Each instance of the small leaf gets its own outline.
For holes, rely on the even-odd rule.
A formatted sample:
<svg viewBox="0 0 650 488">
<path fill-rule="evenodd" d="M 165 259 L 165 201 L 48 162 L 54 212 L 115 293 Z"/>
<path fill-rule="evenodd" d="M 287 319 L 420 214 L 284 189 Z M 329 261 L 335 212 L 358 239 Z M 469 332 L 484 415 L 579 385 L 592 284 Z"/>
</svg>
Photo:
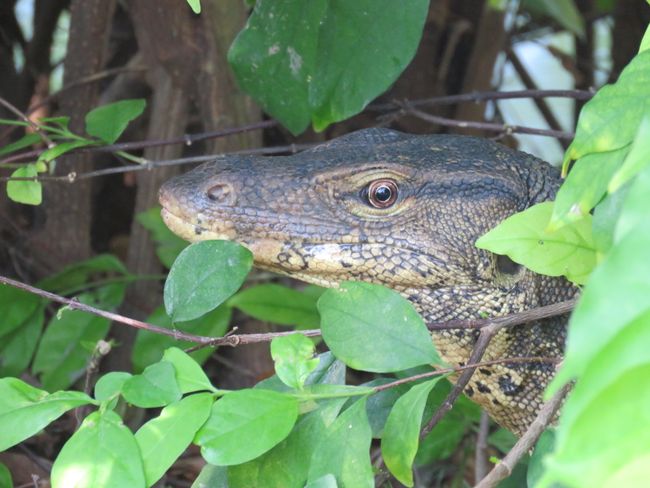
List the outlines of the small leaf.
<svg viewBox="0 0 650 488">
<path fill-rule="evenodd" d="M 201 7 L 200 0 L 187 0 L 187 2 L 195 14 L 200 14 L 201 10 Z"/>
<path fill-rule="evenodd" d="M 212 395 L 208 393 L 198 393 L 184 398 L 163 408 L 159 416 L 147 422 L 136 432 L 135 437 L 138 444 L 143 462 L 147 486 L 151 486 L 160 479 L 173 463 L 185 450 L 192 441 L 196 432 L 208 418 L 213 401 Z"/>
<path fill-rule="evenodd" d="M 582 39 L 585 39 L 585 23 L 580 11 L 576 6 L 574 0 L 523 0 L 522 9 L 529 10 L 533 13 L 545 15 L 552 18 L 561 26 L 574 33 Z"/>
<path fill-rule="evenodd" d="M 374 372 L 387 372 L 398 371 L 423 364 L 442 363 L 433 345 L 429 332 L 411 303 L 394 291 L 379 285 L 364 283 L 345 282 L 341 284 L 340 288 L 327 290 L 318 301 L 318 308 L 322 318 L 322 332 L 325 342 L 336 356 L 352 368 Z"/>
<path fill-rule="evenodd" d="M 95 144 L 95 142 L 90 140 L 84 140 L 80 141 L 72 141 L 60 143 L 46 150 L 40 154 L 38 158 L 37 163 L 41 163 L 46 164 L 54 160 L 68 152 L 78 148 L 87 146 Z"/>
<path fill-rule="evenodd" d="M 167 405 L 180 399 L 182 394 L 176 379 L 174 366 L 170 362 L 162 361 L 149 366 L 145 369 L 142 374 L 134 376 L 126 380 L 122 387 L 122 394 L 126 401 L 138 407 L 145 408 L 161 407 Z"/>
<path fill-rule="evenodd" d="M 393 475 L 402 483 L 409 487 L 413 486 L 412 466 L 419 446 L 419 435 L 422 422 L 422 417 L 429 393 L 441 378 L 437 377 L 424 383 L 414 386 L 396 402 L 388 417 L 384 430 L 381 443 L 381 450 L 386 465 Z"/>
<path fill-rule="evenodd" d="M 0 488 L 13 488 L 14 486 L 11 474 L 8 468 L 4 464 L 0 463 Z"/>
<path fill-rule="evenodd" d="M 145 100 L 141 99 L 132 99 L 130 100 L 123 100 L 98 107 L 88 112 L 85 118 L 86 128 L 86 132 L 90 135 L 98 138 L 108 144 L 113 144 L 120 136 L 126 128 L 129 122 L 137 117 L 144 111 L 146 104 Z"/>
<path fill-rule="evenodd" d="M 584 283 L 596 264 L 596 252 L 591 233 L 591 220 L 590 216 L 552 232 L 545 231 L 553 209 L 553 202 L 543 202 L 511 216 L 489 232 L 477 240 L 476 247 L 500 254 L 506 254 L 514 261 L 538 273 L 553 276 L 564 276 L 576 283 Z"/>
<path fill-rule="evenodd" d="M 0 285 L 0 309 L 2 312 L 2 320 L 0 320 L 0 337 L 17 329 L 23 325 L 33 314 L 39 306 L 41 300 L 38 296 L 8 285 Z"/>
<path fill-rule="evenodd" d="M 73 487 L 78 488 L 118 487 L 142 488 L 146 487 L 141 457 L 133 433 L 122 422 L 121 418 L 110 409 L 103 413 L 93 412 L 86 418 L 77 432 L 67 441 L 53 464 L 51 478 L 53 488 Z"/>
<path fill-rule="evenodd" d="M 60 272 L 46 278 L 37 283 L 38 287 L 60 294 L 72 288 L 78 288 L 90 280 L 94 276 L 100 275 L 103 277 L 106 275 L 128 275 L 128 271 L 124 265 L 116 256 L 109 254 L 101 254 L 90 259 L 78 262 L 66 267 Z"/>
<path fill-rule="evenodd" d="M 194 243 L 182 251 L 172 266 L 164 287 L 164 299 L 166 311 L 174 322 L 192 320 L 214 309 L 233 294 L 241 285 L 251 268 L 253 260 L 251 251 L 234 242 L 214 240 Z"/>
<path fill-rule="evenodd" d="M 292 325 L 307 328 L 319 328 L 320 320 L 316 304 L 318 298 L 285 286 L 274 284 L 261 284 L 241 291 L 228 300 L 228 304 L 239 309 L 248 315 L 259 320 L 285 325 Z"/>
<path fill-rule="evenodd" d="M 2 378 L 0 382 L 0 451 L 3 451 L 34 435 L 67 411 L 83 405 L 94 403 L 92 399 L 83 393 L 62 391 L 50 394 L 45 391 L 37 389 L 15 378 Z"/>
<path fill-rule="evenodd" d="M 290 396 L 271 391 L 246 389 L 229 393 L 215 403 L 210 416 L 204 426 L 197 432 L 194 442 L 200 446 L 202 455 L 211 465 L 228 465 L 239 464 L 255 458 L 272 448 L 288 435 L 296 421 L 298 414 L 297 400 Z"/>
<path fill-rule="evenodd" d="M 175 369 L 177 382 L 180 389 L 183 394 L 205 390 L 216 391 L 208 378 L 197 362 L 187 354 L 178 348 L 174 347 L 168 349 L 164 352 L 163 359 L 171 363 Z"/>
<path fill-rule="evenodd" d="M 16 141 L 12 143 L 0 148 L 0 156 L 11 153 L 24 148 L 32 145 L 40 141 L 41 139 L 40 135 L 36 133 L 28 133 Z"/>
<path fill-rule="evenodd" d="M 366 414 L 366 399 L 362 398 L 342 413 L 330 427 L 313 454 L 309 469 L 308 481 L 313 482 L 328 474 L 333 474 L 341 487 L 374 488 L 374 481 L 369 452 L 372 435 Z"/>
<path fill-rule="evenodd" d="M 31 205 L 40 205 L 42 201 L 42 185 L 40 181 L 14 180 L 7 181 L 7 194 L 10 199 L 16 202 Z M 11 178 L 36 178 L 38 173 L 35 164 L 29 164 L 17 169 L 11 174 Z"/>
<path fill-rule="evenodd" d="M 228 488 L 230 485 L 230 481 L 228 478 L 228 472 L 226 467 L 222 466 L 216 466 L 209 464 L 205 464 L 201 470 L 196 480 L 192 483 L 191 488 Z"/>
<path fill-rule="evenodd" d="M 100 378 L 95 385 L 94 391 L 95 393 L 95 399 L 99 401 L 105 401 L 121 393 L 124 383 L 133 376 L 127 372 L 109 372 Z"/>
<path fill-rule="evenodd" d="M 296 389 L 302 389 L 307 378 L 312 371 L 318 366 L 319 360 L 313 358 L 315 349 L 314 343 L 306 337 L 300 334 L 294 334 L 287 336 L 275 338 L 271 343 L 271 354 L 275 364 L 276 375 L 287 385 Z"/>
</svg>

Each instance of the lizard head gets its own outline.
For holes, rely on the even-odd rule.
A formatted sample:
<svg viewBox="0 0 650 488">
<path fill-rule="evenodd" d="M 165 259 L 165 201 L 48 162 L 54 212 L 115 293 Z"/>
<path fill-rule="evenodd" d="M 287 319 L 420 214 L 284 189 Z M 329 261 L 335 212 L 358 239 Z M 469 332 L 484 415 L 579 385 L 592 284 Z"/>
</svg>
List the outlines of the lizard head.
<svg viewBox="0 0 650 488">
<path fill-rule="evenodd" d="M 357 132 L 293 156 L 267 157 L 232 156 L 216 159 L 166 183 L 160 192 L 164 220 L 171 230 L 187 240 L 222 239 L 235 240 L 252 249 L 257 266 L 321 285 L 332 286 L 343 280 L 361 280 L 381 283 L 400 290 L 427 288 L 471 287 L 481 282 L 509 287 L 525 277 L 526 271 L 505 257 L 498 257 L 474 247 L 475 240 L 509 215 L 552 196 L 558 180 L 546 163 L 486 140 L 459 136 L 416 136 L 380 129 Z"/>
</svg>

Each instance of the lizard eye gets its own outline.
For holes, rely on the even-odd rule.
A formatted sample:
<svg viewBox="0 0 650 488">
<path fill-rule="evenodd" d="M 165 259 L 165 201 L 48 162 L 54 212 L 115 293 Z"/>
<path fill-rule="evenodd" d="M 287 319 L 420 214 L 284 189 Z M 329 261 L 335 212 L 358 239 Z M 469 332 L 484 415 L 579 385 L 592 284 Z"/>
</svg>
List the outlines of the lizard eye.
<svg viewBox="0 0 650 488">
<path fill-rule="evenodd" d="M 380 179 L 370 183 L 367 189 L 367 197 L 368 201 L 373 207 L 382 209 L 387 208 L 393 205 L 397 199 L 398 193 L 397 183 L 391 179 Z"/>
</svg>

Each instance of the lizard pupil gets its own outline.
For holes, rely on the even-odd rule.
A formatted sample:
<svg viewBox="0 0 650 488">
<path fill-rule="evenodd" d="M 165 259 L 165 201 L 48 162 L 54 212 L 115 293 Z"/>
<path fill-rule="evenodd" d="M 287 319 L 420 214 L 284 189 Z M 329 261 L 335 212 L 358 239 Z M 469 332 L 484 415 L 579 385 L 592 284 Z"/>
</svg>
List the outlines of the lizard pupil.
<svg viewBox="0 0 650 488">
<path fill-rule="evenodd" d="M 381 179 L 370 183 L 367 193 L 369 203 L 376 208 L 387 208 L 393 205 L 397 198 L 398 193 L 395 181 L 388 179 Z"/>
</svg>

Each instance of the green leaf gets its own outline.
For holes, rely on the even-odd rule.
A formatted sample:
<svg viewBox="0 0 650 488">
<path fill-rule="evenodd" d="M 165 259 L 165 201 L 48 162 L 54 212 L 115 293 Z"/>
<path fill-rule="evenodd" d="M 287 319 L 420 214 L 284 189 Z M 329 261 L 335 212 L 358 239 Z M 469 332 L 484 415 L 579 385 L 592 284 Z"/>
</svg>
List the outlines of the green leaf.
<svg viewBox="0 0 650 488">
<path fill-rule="evenodd" d="M 33 372 L 40 375 L 41 382 L 46 389 L 52 391 L 69 387 L 84 374 L 88 361 L 92 354 L 92 350 L 97 341 L 104 339 L 110 326 L 109 320 L 78 310 L 64 309 L 60 313 L 52 317 L 42 337 L 37 350 L 32 367 Z M 91 295 L 84 294 L 79 296 L 79 301 L 85 304 L 96 305 Z M 92 343 L 93 347 L 85 346 Z"/>
<path fill-rule="evenodd" d="M 290 396 L 267 390 L 255 390 L 247 389 L 229 393 L 215 403 L 207 421 L 197 433 L 194 442 L 200 446 L 202 455 L 210 464 L 221 465 L 239 464 L 255 458 L 267 451 L 287 437 L 294 425 L 298 415 L 298 407 L 297 400 Z"/>
<path fill-rule="evenodd" d="M 135 434 L 142 458 L 147 486 L 151 486 L 158 481 L 178 457 L 182 454 L 192 441 L 195 434 L 208 418 L 213 401 L 212 395 L 208 393 L 199 393 L 184 398 L 163 408 L 159 416 L 145 423 Z"/>
<path fill-rule="evenodd" d="M 318 365 L 320 359 L 314 358 L 315 347 L 313 342 L 308 338 L 300 334 L 292 334 L 292 335 L 274 338 L 271 344 L 271 355 L 275 364 L 275 370 L 277 375 L 286 385 L 298 390 L 302 389 L 308 376 Z"/>
<path fill-rule="evenodd" d="M 35 312 L 41 303 L 41 298 L 35 295 L 8 285 L 0 285 L 0 309 L 2 312 L 2 317 L 0 320 L 0 337 L 17 329 L 25 324 Z"/>
<path fill-rule="evenodd" d="M 248 315 L 259 320 L 285 325 L 292 325 L 305 328 L 319 328 L 320 319 L 316 305 L 318 298 L 285 286 L 274 284 L 262 284 L 245 289 L 236 294 L 228 300 L 228 305 L 238 308 Z"/>
<path fill-rule="evenodd" d="M 396 3 L 390 0 L 358 0 L 354 2 L 344 2 L 333 0 L 317 0 L 306 3 L 299 0 L 289 0 L 281 2 L 257 2 L 253 13 L 231 47 L 228 58 L 240 86 L 255 98 L 268 113 L 279 120 L 294 134 L 302 132 L 312 119 L 317 130 L 322 130 L 330 123 L 347 118 L 361 111 L 370 101 L 388 88 L 413 58 L 421 36 L 428 9 L 428 0 L 412 0 L 406 3 Z"/>
<path fill-rule="evenodd" d="M 95 141 L 89 140 L 83 140 L 79 141 L 72 141 L 60 143 L 46 150 L 39 155 L 37 162 L 46 164 L 56 159 L 66 153 L 78 148 L 87 146 L 95 144 Z"/>
<path fill-rule="evenodd" d="M 228 478 L 229 488 L 303 488 L 307 480 L 310 460 L 327 429 L 336 418 L 346 399 L 338 399 L 322 402 L 317 409 L 301 416 L 298 420 L 289 436 L 271 450 L 261 456 L 246 463 L 229 467 L 228 472 Z"/>
<path fill-rule="evenodd" d="M 629 144 L 633 140 L 642 117 L 650 111 L 650 51 L 644 51 L 636 56 L 624 69 L 615 84 L 603 86 L 596 94 L 582 109 L 579 118 L 575 137 L 565 155 L 565 166 L 571 160 L 578 159 L 590 153 L 619 149 Z"/>
<path fill-rule="evenodd" d="M 591 217 L 587 216 L 581 220 L 552 232 L 546 230 L 553 208 L 553 202 L 543 202 L 511 216 L 489 232 L 477 240 L 476 247 L 500 254 L 506 254 L 514 261 L 538 273 L 553 276 L 563 275 L 575 283 L 584 283 L 596 264 L 596 252 L 591 233 Z"/>
<path fill-rule="evenodd" d="M 113 144 L 120 136 L 126 128 L 129 122 L 137 117 L 144 111 L 146 104 L 145 99 L 131 99 L 129 100 L 123 100 L 98 107 L 87 113 L 85 118 L 86 132 L 90 135 L 98 138 L 108 144 Z"/>
<path fill-rule="evenodd" d="M 151 233 L 152 238 L 156 245 L 156 254 L 165 267 L 170 268 L 177 257 L 184 248 L 188 246 L 188 243 L 173 233 L 164 223 L 160 214 L 161 208 L 157 206 L 136 215 L 136 220 Z"/>
<path fill-rule="evenodd" d="M 555 441 L 555 432 L 552 430 L 545 430 L 537 441 L 535 448 L 529 462 L 527 472 L 527 487 L 535 487 L 542 478 L 545 470 L 544 464 L 546 456 L 550 454 L 553 450 Z"/>
<path fill-rule="evenodd" d="M 539 14 L 547 16 L 553 19 L 560 25 L 583 39 L 585 38 L 585 22 L 580 12 L 576 6 L 574 0 L 525 0 L 521 6 L 524 10 L 528 10 L 535 14 Z"/>
<path fill-rule="evenodd" d="M 603 350 L 616 334 L 631 320 L 650 307 L 650 282 L 647 278 L 650 274 L 650 228 L 638 228 L 634 231 L 627 233 L 598 267 L 594 271 L 570 319 L 564 360 L 563 365 L 546 393 L 550 395 L 566 382 L 581 375 L 599 351 Z M 650 195 L 646 194 L 646 209 L 650 201 Z"/>
<path fill-rule="evenodd" d="M 650 336 L 650 310 L 646 310 L 643 314 L 627 324 L 591 359 L 565 404 L 556 435 L 556 449 L 546 464 L 548 471 L 542 481 L 558 481 L 568 486 L 592 486 L 596 487 L 643 486 L 647 477 L 637 483 L 619 485 L 615 483 L 619 476 L 625 478 L 637 469 L 636 462 L 646 462 L 650 454 L 650 427 L 646 406 L 650 401 L 650 351 L 647 346 Z M 645 474 L 649 467 L 645 463 Z"/>
<path fill-rule="evenodd" d="M 312 455 L 311 463 L 309 468 L 308 481 L 313 482 L 328 474 L 333 474 L 341 487 L 370 488 L 375 487 L 369 452 L 372 437 L 372 433 L 366 414 L 366 399 L 362 398 L 342 413 L 332 424 Z"/>
<path fill-rule="evenodd" d="M 650 48 L 650 24 L 646 29 L 646 30 L 640 44 L 639 49 L 639 53 L 646 51 Z"/>
<path fill-rule="evenodd" d="M 399 481 L 409 487 L 413 486 L 412 466 L 419 446 L 419 435 L 425 406 L 429 394 L 440 378 L 438 377 L 413 387 L 396 402 L 387 420 L 381 442 L 382 455 L 387 467 Z"/>
<path fill-rule="evenodd" d="M 605 253 L 610 250 L 614 242 L 614 237 L 617 226 L 624 202 L 627 196 L 629 187 L 625 186 L 615 193 L 607 195 L 600 204 L 595 207 L 592 222 L 592 231 L 594 243 L 600 253 Z"/>
<path fill-rule="evenodd" d="M 648 211 L 650 188 L 650 168 L 645 168 L 635 179 L 633 183 L 615 193 L 613 196 L 623 192 L 627 187 L 627 192 L 620 198 L 621 202 L 620 214 L 613 233 L 614 241 L 619 242 L 628 233 L 637 229 L 647 229 L 650 224 L 650 214 Z"/>
<path fill-rule="evenodd" d="M 174 322 L 192 320 L 214 309 L 233 294 L 241 285 L 251 268 L 253 260 L 252 254 L 249 250 L 234 242 L 228 241 L 213 240 L 194 243 L 182 251 L 172 266 L 164 287 L 164 300 L 167 313 Z"/>
<path fill-rule="evenodd" d="M 52 466 L 51 482 L 53 488 L 74 487 L 79 488 L 118 487 L 141 488 L 146 487 L 141 457 L 133 433 L 122 422 L 121 417 L 109 410 L 102 413 L 92 412 L 84 421 L 79 429 L 65 444 Z"/>
<path fill-rule="evenodd" d="M 0 377 L 9 376 L 19 376 L 28 366 L 32 358 L 40 337 L 44 322 L 44 305 L 39 305 L 36 310 L 21 323 L 20 327 L 5 335 L 0 338 Z M 6 314 L 6 309 L 0 305 L 0 309 Z"/>
<path fill-rule="evenodd" d="M 650 165 L 650 115 L 646 115 L 642 120 L 639 126 L 637 135 L 626 158 L 622 165 L 610 180 L 608 188 L 609 193 L 613 193 L 637 174 Z"/>
<path fill-rule="evenodd" d="M 429 332 L 411 303 L 394 291 L 379 285 L 364 283 L 345 282 L 341 284 L 340 288 L 327 290 L 318 301 L 318 307 L 322 320 L 322 332 L 324 341 L 336 356 L 352 368 L 374 372 L 388 372 L 397 371 L 423 364 L 442 363 L 433 345 Z"/>
<path fill-rule="evenodd" d="M 303 488 L 338 488 L 338 485 L 334 476 L 330 474 L 327 474 L 315 480 L 310 482 Z"/>
<path fill-rule="evenodd" d="M 230 484 L 228 478 L 228 472 L 226 467 L 222 466 L 216 466 L 209 464 L 205 464 L 198 476 L 191 486 L 191 488 L 230 488 Z"/>
<path fill-rule="evenodd" d="M 547 231 L 552 231 L 560 228 L 564 225 L 581 220 L 596 206 L 607 193 L 607 187 L 612 177 L 621 165 L 629 151 L 630 147 L 626 146 L 617 150 L 600 153 L 591 153 L 579 159 L 573 166 L 567 178 L 558 191 L 553 209 L 553 213 Z"/>
<path fill-rule="evenodd" d="M 125 381 L 122 387 L 122 394 L 126 401 L 138 407 L 145 408 L 161 407 L 181 399 L 182 394 L 175 376 L 176 372 L 174 367 L 169 361 L 161 361 L 147 367 L 142 374 L 133 376 Z"/>
<path fill-rule="evenodd" d="M 167 349 L 164 353 L 163 359 L 173 365 L 175 369 L 177 382 L 180 389 L 183 394 L 199 391 L 207 390 L 212 391 L 216 391 L 214 387 L 198 363 L 191 357 L 180 349 L 175 347 Z"/>
<path fill-rule="evenodd" d="M 369 396 L 366 405 L 366 411 L 374 438 L 380 439 L 382 437 L 386 421 L 396 401 L 409 390 L 409 385 L 404 384 L 382 390 Z M 360 385 L 366 387 L 374 387 L 389 383 L 396 380 L 393 378 L 380 377 Z"/>
<path fill-rule="evenodd" d="M 124 265 L 116 256 L 109 254 L 101 254 L 90 259 L 72 264 L 53 276 L 48 277 L 38 282 L 37 286 L 56 293 L 61 293 L 72 288 L 77 288 L 86 283 L 92 278 L 96 276 L 104 277 L 108 275 L 128 275 L 128 271 Z"/>
<path fill-rule="evenodd" d="M 187 0 L 187 2 L 195 14 L 199 14 L 201 11 L 201 7 L 200 0 Z"/>
<path fill-rule="evenodd" d="M 230 308 L 223 305 L 197 319 L 187 322 L 177 322 L 173 326 L 163 307 L 158 307 L 146 321 L 162 327 L 205 336 L 214 337 L 222 337 L 228 328 L 232 313 Z M 160 360 L 165 349 L 174 346 L 185 348 L 195 345 L 186 341 L 179 341 L 171 337 L 141 329 L 137 334 L 132 354 L 132 360 L 135 371 L 141 371 L 147 366 Z M 206 347 L 189 354 L 200 364 L 204 363 L 216 348 Z"/>
<path fill-rule="evenodd" d="M 40 205 L 42 201 L 42 185 L 40 181 L 14 180 L 7 181 L 7 194 L 10 199 L 16 202 L 31 205 Z M 11 178 L 36 178 L 38 173 L 35 164 L 28 164 L 17 169 L 11 174 Z"/>
<path fill-rule="evenodd" d="M 68 410 L 94 402 L 85 393 L 60 391 L 51 394 L 33 387 L 15 378 L 2 378 L 0 382 L 0 451 L 3 451 L 34 435 Z"/>
<path fill-rule="evenodd" d="M 41 138 L 39 134 L 35 133 L 28 133 L 16 141 L 12 143 L 0 148 L 0 156 L 14 152 L 27 147 L 31 146 L 36 143 L 40 142 Z"/>
<path fill-rule="evenodd" d="M 0 463 L 0 488 L 13 488 L 14 486 L 11 474 L 8 468 L 4 464 Z"/>
<path fill-rule="evenodd" d="M 105 401 L 121 393 L 123 387 L 125 382 L 133 376 L 127 372 L 109 372 L 101 377 L 96 383 L 94 389 L 95 395 L 95 399 L 99 401 Z"/>
</svg>

